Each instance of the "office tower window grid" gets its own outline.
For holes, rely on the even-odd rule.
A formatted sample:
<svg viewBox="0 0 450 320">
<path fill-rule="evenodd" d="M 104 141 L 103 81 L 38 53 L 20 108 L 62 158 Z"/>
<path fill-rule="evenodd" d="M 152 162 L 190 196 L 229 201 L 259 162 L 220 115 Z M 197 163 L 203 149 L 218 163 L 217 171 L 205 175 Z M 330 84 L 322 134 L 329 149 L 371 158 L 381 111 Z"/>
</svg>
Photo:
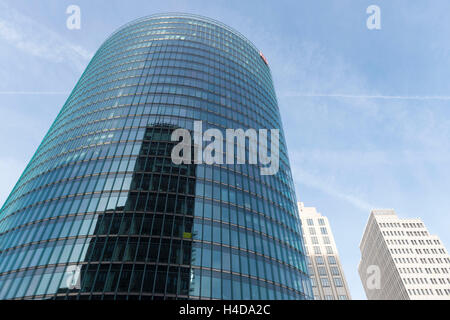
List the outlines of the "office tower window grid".
<svg viewBox="0 0 450 320">
<path fill-rule="evenodd" d="M 350 292 L 343 273 L 342 267 L 339 262 L 337 249 L 333 238 L 331 229 L 327 218 L 318 213 L 314 207 L 304 207 L 303 203 L 299 201 L 298 206 L 300 217 L 302 222 L 304 241 L 308 257 L 308 269 L 312 282 L 313 292 L 315 300 L 346 300 L 351 299 Z"/>
<path fill-rule="evenodd" d="M 360 246 L 361 254 L 361 259 L 358 270 L 368 299 L 409 300 L 450 300 L 450 256 L 438 237 L 429 233 L 423 222 L 419 219 L 409 219 L 399 218 L 393 209 L 378 209 L 371 212 Z M 378 282 L 373 282 L 374 278 L 370 279 L 374 265 L 377 269 Z"/>
<path fill-rule="evenodd" d="M 302 235 L 283 132 L 269 68 L 258 50 L 240 34 L 215 20 L 191 15 L 167 14 L 147 17 L 128 24 L 112 34 L 96 53 L 2 208 L 0 214 L 0 299 L 75 299 L 308 299 L 313 295 L 307 274 Z M 173 144 L 169 136 L 175 128 L 193 129 L 194 120 L 202 120 L 204 128 L 280 129 L 280 171 L 274 176 L 261 176 L 257 165 L 173 165 L 169 156 Z"/>
</svg>

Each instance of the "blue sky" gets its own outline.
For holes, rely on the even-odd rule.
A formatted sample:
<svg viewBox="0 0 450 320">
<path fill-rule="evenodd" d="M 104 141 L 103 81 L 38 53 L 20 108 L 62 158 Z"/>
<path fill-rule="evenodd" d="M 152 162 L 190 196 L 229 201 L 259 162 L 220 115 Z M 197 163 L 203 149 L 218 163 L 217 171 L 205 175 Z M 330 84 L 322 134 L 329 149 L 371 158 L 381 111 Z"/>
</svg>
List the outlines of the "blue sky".
<svg viewBox="0 0 450 320">
<path fill-rule="evenodd" d="M 298 199 L 329 217 L 353 298 L 366 299 L 356 270 L 360 256 L 358 246 L 371 208 L 394 208 L 401 217 L 421 217 L 431 232 L 440 236 L 448 249 L 450 244 L 450 201 L 449 192 L 450 170 L 450 65 L 449 19 L 450 2 L 443 0 L 427 2 L 417 0 L 263 1 L 204 1 L 196 0 L 174 1 L 124 1 L 0 0 L 0 153 L 0 204 L 4 201 L 42 139 L 93 54 L 107 36 L 120 26 L 138 17 L 160 12 L 186 12 L 204 15 L 221 21 L 240 31 L 258 47 L 268 59 L 273 75 L 286 135 Z M 82 17 L 81 30 L 67 30 L 65 9 L 72 4 L 80 5 Z M 366 25 L 366 8 L 373 3 L 381 8 L 381 30 L 367 30 Z"/>
</svg>

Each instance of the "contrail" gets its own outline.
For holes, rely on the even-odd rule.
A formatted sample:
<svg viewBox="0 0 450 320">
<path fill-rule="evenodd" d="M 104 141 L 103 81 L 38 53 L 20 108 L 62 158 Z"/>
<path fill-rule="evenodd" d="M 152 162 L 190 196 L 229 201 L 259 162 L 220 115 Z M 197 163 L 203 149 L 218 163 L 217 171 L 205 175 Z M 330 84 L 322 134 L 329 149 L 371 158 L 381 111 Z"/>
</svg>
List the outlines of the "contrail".
<svg viewBox="0 0 450 320">
<path fill-rule="evenodd" d="M 341 94 L 327 94 L 299 93 L 297 94 L 285 94 L 284 97 L 325 97 L 338 98 L 361 99 L 376 99 L 397 100 L 450 100 L 450 96 L 409 96 L 387 95 L 363 95 Z"/>
<path fill-rule="evenodd" d="M 0 95 L 66 95 L 70 94 L 70 92 L 66 92 L 50 91 L 0 91 Z"/>
</svg>

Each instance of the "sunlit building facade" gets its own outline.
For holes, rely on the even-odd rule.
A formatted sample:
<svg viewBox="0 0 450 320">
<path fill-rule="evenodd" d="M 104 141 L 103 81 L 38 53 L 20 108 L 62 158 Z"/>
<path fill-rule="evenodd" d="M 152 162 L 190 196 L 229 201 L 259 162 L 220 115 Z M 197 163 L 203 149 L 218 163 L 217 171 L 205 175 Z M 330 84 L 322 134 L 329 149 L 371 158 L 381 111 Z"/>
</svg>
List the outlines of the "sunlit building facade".
<svg viewBox="0 0 450 320">
<path fill-rule="evenodd" d="M 330 224 L 328 218 L 317 211 L 315 207 L 305 207 L 302 202 L 298 202 L 298 207 L 303 230 L 304 242 L 308 259 L 308 268 L 311 279 L 314 297 L 314 300 L 347 300 L 351 299 L 350 291 L 345 277 L 343 268 L 341 264 L 338 251 Z"/>
<path fill-rule="evenodd" d="M 423 222 L 420 218 L 400 218 L 393 209 L 376 209 L 371 211 L 360 245 L 361 259 L 358 267 L 358 271 L 368 300 L 450 300 L 450 257 L 444 245 L 437 235 L 431 235 Z"/>
<path fill-rule="evenodd" d="M 180 14 L 160 14 L 133 21 L 113 33 L 101 46 L 94 56 L 2 208 L 0 212 L 0 299 L 309 299 L 312 295 L 307 269 L 301 228 L 282 126 L 268 62 L 257 48 L 239 33 L 220 23 L 207 18 Z M 259 165 L 239 164 L 173 164 L 171 133 L 178 128 L 193 130 L 194 120 L 201 120 L 204 128 L 280 129 L 280 168 L 276 175 L 260 175 Z"/>
</svg>

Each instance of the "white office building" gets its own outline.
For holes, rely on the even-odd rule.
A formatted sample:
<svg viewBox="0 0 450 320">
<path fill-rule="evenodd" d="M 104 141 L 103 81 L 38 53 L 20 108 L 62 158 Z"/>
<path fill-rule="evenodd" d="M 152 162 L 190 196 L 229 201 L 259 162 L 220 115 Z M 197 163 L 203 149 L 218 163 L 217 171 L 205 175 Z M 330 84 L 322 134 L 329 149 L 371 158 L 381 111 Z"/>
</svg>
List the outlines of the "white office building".
<svg viewBox="0 0 450 320">
<path fill-rule="evenodd" d="M 433 299 L 446 300 L 450 299 L 450 258 L 447 251 L 438 237 L 429 233 L 421 219 L 404 219 L 397 216 L 394 210 L 373 210 L 370 215 L 360 244 L 361 260 L 358 269 L 368 300 L 426 300 Z"/>
<path fill-rule="evenodd" d="M 314 297 L 315 300 L 346 300 L 351 299 L 350 293 L 339 258 L 337 249 L 328 219 L 317 212 L 316 208 L 312 207 L 304 207 L 303 203 L 299 201 L 298 205 L 300 217 L 302 224 L 303 233 L 306 250 L 308 257 L 308 267 L 312 282 Z"/>
</svg>

